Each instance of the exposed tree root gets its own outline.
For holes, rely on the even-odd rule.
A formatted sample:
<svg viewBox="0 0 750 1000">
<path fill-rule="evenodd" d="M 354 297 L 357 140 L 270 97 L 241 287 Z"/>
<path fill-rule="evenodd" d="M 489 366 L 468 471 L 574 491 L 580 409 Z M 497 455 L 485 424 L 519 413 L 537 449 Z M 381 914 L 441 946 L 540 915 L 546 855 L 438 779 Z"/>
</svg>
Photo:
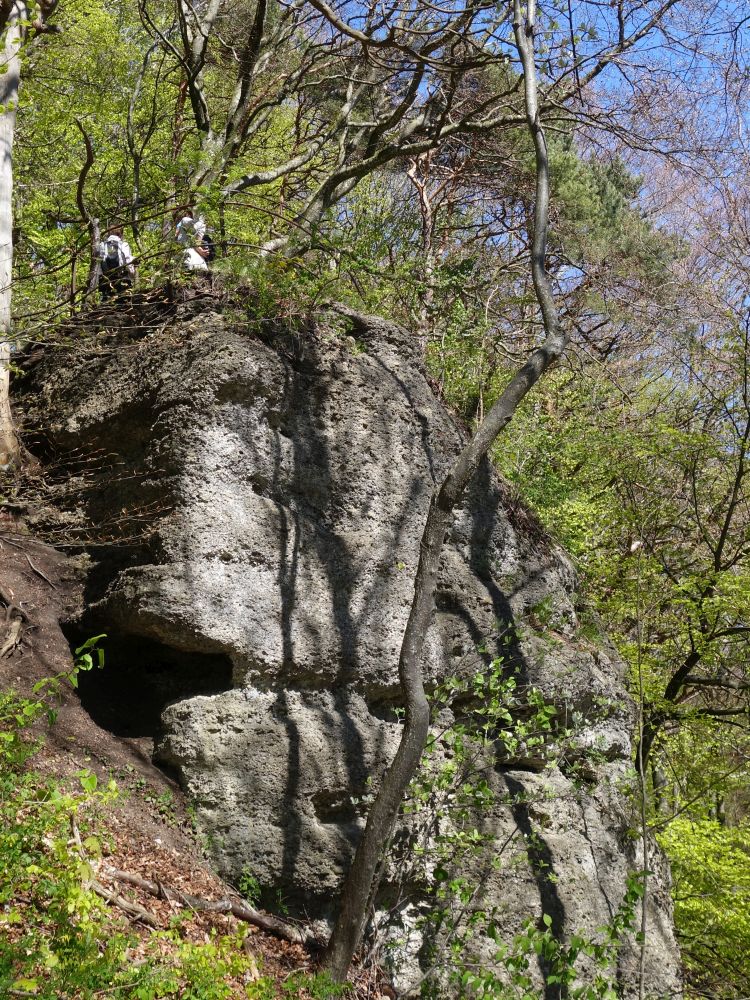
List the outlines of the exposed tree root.
<svg viewBox="0 0 750 1000">
<path fill-rule="evenodd" d="M 24 554 L 29 565 L 33 572 L 48 583 L 53 589 L 57 589 L 56 585 L 49 578 L 41 569 L 34 564 L 28 554 L 24 552 Z"/>
</svg>

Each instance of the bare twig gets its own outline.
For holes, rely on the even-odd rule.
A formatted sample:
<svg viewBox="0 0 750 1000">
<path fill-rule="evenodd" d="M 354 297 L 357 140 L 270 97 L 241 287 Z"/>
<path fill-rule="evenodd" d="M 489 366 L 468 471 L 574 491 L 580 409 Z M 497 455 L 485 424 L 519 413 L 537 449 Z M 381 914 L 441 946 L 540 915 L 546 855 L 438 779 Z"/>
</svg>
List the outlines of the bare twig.
<svg viewBox="0 0 750 1000">
<path fill-rule="evenodd" d="M 48 583 L 53 589 L 57 589 L 56 585 L 50 580 L 48 576 L 33 563 L 31 559 L 27 553 L 25 553 L 26 559 L 32 571 Z"/>
<path fill-rule="evenodd" d="M 86 295 L 92 294 L 97 287 L 99 275 L 99 262 L 95 252 L 100 239 L 99 219 L 93 217 L 84 200 L 84 189 L 87 176 L 94 162 L 94 152 L 92 140 L 79 119 L 76 119 L 76 124 L 83 137 L 86 151 L 86 158 L 79 174 L 76 192 L 76 201 L 81 217 L 87 226 L 89 233 L 91 260 L 87 282 Z"/>
</svg>

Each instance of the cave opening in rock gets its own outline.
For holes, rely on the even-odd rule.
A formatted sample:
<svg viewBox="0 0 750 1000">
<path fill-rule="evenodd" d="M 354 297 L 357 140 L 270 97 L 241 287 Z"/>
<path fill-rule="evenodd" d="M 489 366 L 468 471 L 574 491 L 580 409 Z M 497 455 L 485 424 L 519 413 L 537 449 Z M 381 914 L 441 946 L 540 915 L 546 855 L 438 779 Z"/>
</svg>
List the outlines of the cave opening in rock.
<svg viewBox="0 0 750 1000">
<path fill-rule="evenodd" d="M 97 725 L 120 737 L 157 739 L 161 730 L 161 713 L 168 704 L 191 696 L 217 694 L 232 688 L 232 667 L 229 658 L 221 654 L 186 652 L 147 638 L 110 632 L 101 644 L 105 655 L 105 666 L 78 674 L 78 691 L 82 706 Z M 64 630 L 73 651 L 80 646 L 93 632 L 67 626 Z"/>
</svg>

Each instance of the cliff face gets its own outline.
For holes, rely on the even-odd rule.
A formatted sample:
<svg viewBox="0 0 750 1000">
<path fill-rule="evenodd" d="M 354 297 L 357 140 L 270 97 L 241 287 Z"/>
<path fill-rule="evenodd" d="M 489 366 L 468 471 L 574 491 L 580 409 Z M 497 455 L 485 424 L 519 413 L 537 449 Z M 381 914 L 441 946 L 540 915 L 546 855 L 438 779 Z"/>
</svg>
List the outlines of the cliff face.
<svg viewBox="0 0 750 1000">
<path fill-rule="evenodd" d="M 235 880 L 245 872 L 312 915 L 329 914 L 362 822 L 356 805 L 397 745 L 397 663 L 428 500 L 464 437 L 429 387 L 407 333 L 379 319 L 331 315 L 304 333 L 259 328 L 236 309 L 191 302 L 150 331 L 145 326 L 124 339 L 87 338 L 69 353 L 56 351 L 40 365 L 24 402 L 27 425 L 44 428 L 46 447 L 69 472 L 60 490 L 63 524 L 89 542 L 92 558 L 82 630 L 109 632 L 108 667 L 100 677 L 86 678 L 81 699 L 96 720 L 114 732 L 154 740 L 158 762 L 178 772 L 219 871 Z M 566 712 L 580 711 L 594 719 L 580 739 L 598 750 L 584 786 L 559 770 L 539 775 L 527 760 L 497 770 L 496 783 L 515 795 L 513 807 L 496 806 L 486 822 L 534 841 L 527 865 L 487 875 L 483 891 L 498 909 L 506 934 L 543 911 L 552 914 L 556 931 L 592 930 L 610 920 L 624 893 L 628 873 L 641 868 L 632 838 L 624 782 L 629 768 L 632 715 L 619 663 L 578 631 L 574 574 L 564 554 L 550 544 L 485 465 L 458 515 L 444 552 L 435 620 L 428 637 L 425 671 L 429 679 L 474 672 L 496 654 Z M 675 992 L 677 962 L 662 862 L 655 852 L 650 860 L 648 979 L 650 996 Z M 403 952 L 402 978 L 417 975 L 419 941 Z M 635 981 L 636 955 L 625 946 L 621 974 L 629 990 Z M 109 456 L 106 469 L 80 458 L 96 453 Z"/>
</svg>

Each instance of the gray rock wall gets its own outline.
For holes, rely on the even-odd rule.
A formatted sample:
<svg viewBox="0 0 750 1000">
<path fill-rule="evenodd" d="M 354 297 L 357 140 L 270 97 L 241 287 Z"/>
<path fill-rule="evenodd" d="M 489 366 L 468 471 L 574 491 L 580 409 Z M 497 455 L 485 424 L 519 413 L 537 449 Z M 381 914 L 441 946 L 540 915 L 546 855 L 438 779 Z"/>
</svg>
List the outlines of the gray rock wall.
<svg viewBox="0 0 750 1000">
<path fill-rule="evenodd" d="M 399 733 L 391 708 L 398 701 L 397 662 L 429 496 L 463 441 L 463 434 L 430 389 L 408 334 L 382 320 L 328 318 L 306 332 L 259 331 L 244 315 L 190 304 L 157 332 L 112 348 L 90 340 L 62 366 L 54 356 L 43 365 L 25 402 L 28 423 L 42 424 L 58 454 L 98 450 L 118 456 L 109 475 L 83 479 L 67 514 L 74 523 L 118 524 L 141 525 L 125 547 L 91 550 L 97 559 L 89 581 L 89 621 L 115 635 L 146 638 L 185 653 L 220 654 L 232 662 L 232 688 L 169 703 L 163 711 L 157 756 L 178 771 L 220 872 L 236 880 L 244 870 L 312 914 L 329 913 L 363 820 L 356 804 L 392 754 Z M 542 780 L 546 809 L 497 808 L 496 828 L 538 838 L 541 854 L 522 869 L 488 878 L 485 891 L 500 907 L 508 934 L 527 917 L 552 910 L 559 931 L 596 927 L 609 920 L 623 895 L 628 872 L 640 867 L 628 829 L 630 809 L 623 790 L 629 768 L 632 715 L 619 662 L 579 634 L 573 569 L 484 464 L 455 522 L 444 553 L 435 619 L 427 640 L 426 675 L 430 680 L 473 671 L 497 654 L 567 712 L 581 711 L 593 718 L 584 738 L 600 752 L 593 779 L 583 788 L 559 771 L 539 776 L 520 763 L 497 778 L 532 801 Z M 664 869 L 657 855 L 650 896 L 649 995 L 675 995 L 677 963 Z M 624 980 L 633 988 L 635 955 L 623 950 Z M 412 948 L 403 954 L 404 969 L 418 961 Z"/>
</svg>

